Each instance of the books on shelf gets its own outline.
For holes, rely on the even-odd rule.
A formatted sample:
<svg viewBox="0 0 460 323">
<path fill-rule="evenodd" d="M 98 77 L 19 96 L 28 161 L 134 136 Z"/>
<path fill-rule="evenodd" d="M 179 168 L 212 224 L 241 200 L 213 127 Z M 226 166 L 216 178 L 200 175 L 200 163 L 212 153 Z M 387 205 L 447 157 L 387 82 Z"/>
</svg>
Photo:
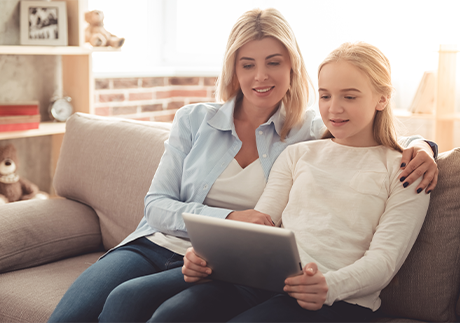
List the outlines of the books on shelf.
<svg viewBox="0 0 460 323">
<path fill-rule="evenodd" d="M 38 129 L 40 122 L 40 116 L 39 101 L 32 101 L 34 102 L 10 103 L 0 103 L 0 132 L 17 131 L 21 131 L 33 129 Z"/>
</svg>

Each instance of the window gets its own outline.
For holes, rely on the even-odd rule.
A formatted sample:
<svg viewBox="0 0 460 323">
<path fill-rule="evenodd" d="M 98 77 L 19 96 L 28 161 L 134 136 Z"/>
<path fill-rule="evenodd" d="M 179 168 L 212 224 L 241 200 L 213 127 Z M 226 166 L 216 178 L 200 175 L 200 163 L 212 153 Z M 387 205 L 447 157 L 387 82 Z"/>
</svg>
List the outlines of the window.
<svg viewBox="0 0 460 323">
<path fill-rule="evenodd" d="M 230 1 L 216 0 L 132 0 L 128 2 L 120 0 L 89 0 L 90 8 L 102 10 L 105 15 L 105 25 L 110 32 L 127 39 L 120 53 L 95 53 L 93 67 L 96 76 L 105 74 L 122 75 L 218 75 L 228 35 L 236 19 L 244 12 L 255 7 L 275 7 L 287 18 L 295 32 L 310 75 L 316 85 L 317 66 L 327 54 L 343 42 L 361 40 L 374 44 L 384 52 L 392 63 L 393 81 L 396 89 L 395 102 L 398 108 L 407 108 L 410 104 L 424 71 L 437 69 L 439 44 L 456 44 L 460 42 L 460 20 L 458 14 L 460 7 L 458 0 L 425 1 L 421 0 L 349 0 L 345 1 L 333 0 L 234 0 Z"/>
</svg>

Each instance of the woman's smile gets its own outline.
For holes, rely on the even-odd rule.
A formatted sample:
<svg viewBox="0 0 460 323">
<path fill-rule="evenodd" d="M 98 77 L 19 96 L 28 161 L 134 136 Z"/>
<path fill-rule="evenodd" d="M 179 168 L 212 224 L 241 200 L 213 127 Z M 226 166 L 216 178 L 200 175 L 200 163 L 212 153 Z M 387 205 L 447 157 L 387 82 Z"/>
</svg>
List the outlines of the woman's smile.
<svg viewBox="0 0 460 323">
<path fill-rule="evenodd" d="M 257 94 L 262 95 L 267 95 L 272 92 L 272 90 L 276 87 L 272 86 L 270 87 L 266 87 L 260 88 L 262 87 L 257 88 L 253 88 L 253 89 Z"/>
</svg>

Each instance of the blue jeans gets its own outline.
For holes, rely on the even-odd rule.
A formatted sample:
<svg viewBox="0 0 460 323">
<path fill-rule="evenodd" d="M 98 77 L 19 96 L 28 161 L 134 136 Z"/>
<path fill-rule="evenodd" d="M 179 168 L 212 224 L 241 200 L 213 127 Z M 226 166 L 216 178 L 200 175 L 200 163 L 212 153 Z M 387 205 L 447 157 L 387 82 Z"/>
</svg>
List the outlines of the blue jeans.
<svg viewBox="0 0 460 323">
<path fill-rule="evenodd" d="M 146 322 L 159 305 L 165 300 L 192 285 L 184 281 L 181 271 L 183 263 L 183 256 L 170 251 L 157 245 L 145 238 L 140 238 L 111 252 L 91 266 L 77 278 L 65 294 L 50 317 L 48 322 L 97 322 L 99 317 L 100 321 L 121 322 Z"/>
<path fill-rule="evenodd" d="M 352 322 L 367 321 L 372 318 L 373 313 L 370 309 L 344 302 L 337 302 L 330 306 L 323 306 L 319 311 L 310 311 L 302 308 L 295 299 L 286 294 L 282 294 L 216 281 L 195 285 L 177 294 L 160 305 L 148 322 L 257 322 Z"/>
<path fill-rule="evenodd" d="M 371 309 L 365 308 L 358 305 L 348 303 L 341 301 L 335 303 L 330 306 L 324 305 L 320 310 L 312 311 L 304 309 L 299 305 L 295 299 L 286 294 L 279 294 L 274 297 L 248 310 L 233 318 L 230 322 L 368 322 L 372 319 L 374 315 Z"/>
<path fill-rule="evenodd" d="M 170 298 L 160 305 L 148 322 L 226 322 L 241 313 L 271 298 L 278 293 L 249 287 L 218 281 L 212 281 L 206 283 L 196 284 Z"/>
</svg>

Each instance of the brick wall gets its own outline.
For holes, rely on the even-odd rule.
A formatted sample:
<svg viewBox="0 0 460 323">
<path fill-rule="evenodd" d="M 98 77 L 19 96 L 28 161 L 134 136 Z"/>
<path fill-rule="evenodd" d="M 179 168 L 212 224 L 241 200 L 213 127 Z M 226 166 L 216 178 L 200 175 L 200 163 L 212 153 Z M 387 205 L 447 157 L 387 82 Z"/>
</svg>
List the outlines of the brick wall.
<svg viewBox="0 0 460 323">
<path fill-rule="evenodd" d="M 116 116 L 138 120 L 155 121 L 162 121 L 169 122 L 173 120 L 175 112 L 181 107 L 187 104 L 202 102 L 211 102 L 215 101 L 214 96 L 216 77 L 141 77 L 137 78 L 95 78 L 95 99 L 94 106 L 96 115 L 107 116 Z"/>
</svg>

